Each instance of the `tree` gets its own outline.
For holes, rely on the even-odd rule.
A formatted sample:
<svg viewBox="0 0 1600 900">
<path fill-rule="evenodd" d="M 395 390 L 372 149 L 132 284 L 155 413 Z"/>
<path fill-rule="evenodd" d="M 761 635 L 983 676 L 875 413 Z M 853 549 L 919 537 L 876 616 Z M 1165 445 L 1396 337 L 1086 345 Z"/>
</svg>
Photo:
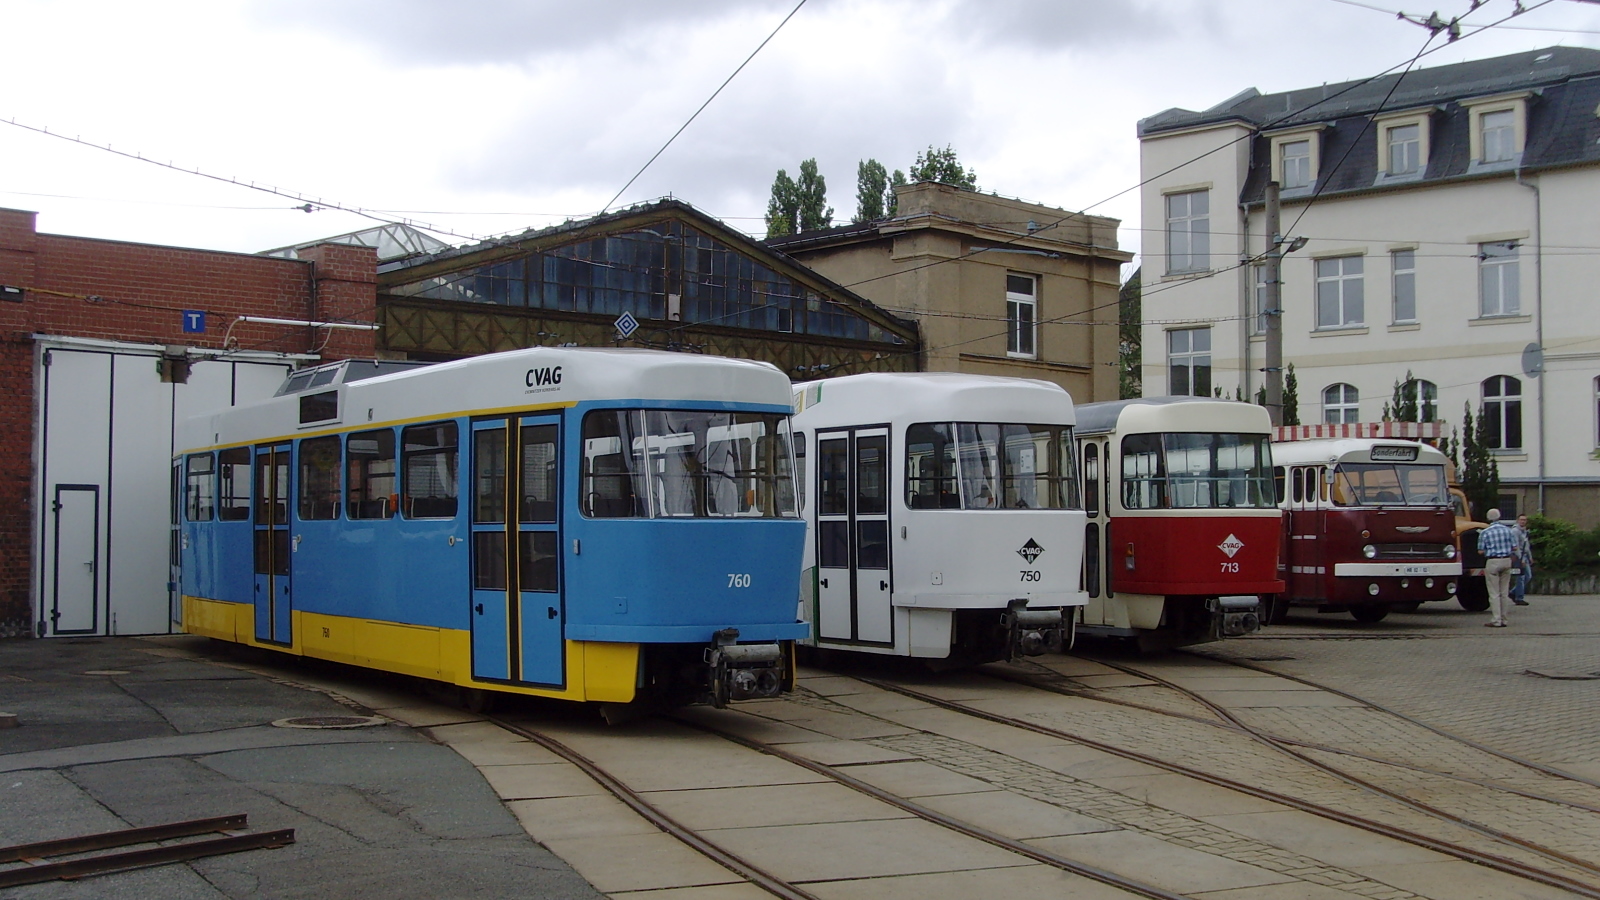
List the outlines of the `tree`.
<svg viewBox="0 0 1600 900">
<path fill-rule="evenodd" d="M 859 223 L 873 221 L 884 217 L 886 196 L 889 190 L 889 175 L 882 163 L 870 158 L 858 162 L 857 187 L 857 210 L 852 222 Z"/>
<path fill-rule="evenodd" d="M 1119 399 L 1130 399 L 1142 397 L 1142 268 L 1136 270 L 1119 290 Z"/>
<path fill-rule="evenodd" d="M 1475 422 L 1470 403 L 1464 405 L 1464 422 L 1462 430 L 1461 467 L 1459 471 L 1460 483 L 1475 519 L 1482 522 L 1488 510 L 1499 506 L 1499 479 L 1498 466 L 1489 446 L 1489 422 L 1480 412 Z"/>
<path fill-rule="evenodd" d="M 919 152 L 909 174 L 911 182 L 936 182 L 970 190 L 977 190 L 975 171 L 969 168 L 963 169 L 953 148 L 948 143 L 945 149 L 939 150 L 930 145 L 925 153 Z"/>
<path fill-rule="evenodd" d="M 885 194 L 884 203 L 885 212 L 887 216 L 897 215 L 898 203 L 894 188 L 906 186 L 908 182 L 903 171 L 896 168 L 892 174 Z"/>
<path fill-rule="evenodd" d="M 816 159 L 811 157 L 800 164 L 800 173 L 795 183 L 798 201 L 798 224 L 800 232 L 829 228 L 834 210 L 826 205 L 826 186 L 824 177 L 819 174 Z"/>
<path fill-rule="evenodd" d="M 1383 421 L 1419 422 L 1418 386 L 1412 371 L 1408 369 L 1405 381 L 1395 380 L 1391 400 L 1384 405 Z"/>
<path fill-rule="evenodd" d="M 777 173 L 771 188 L 771 193 L 765 219 L 768 239 L 797 233 L 798 229 L 799 197 L 796 184 L 787 174 L 786 170 L 780 169 Z"/>
<path fill-rule="evenodd" d="M 1298 382 L 1294 366 L 1291 362 L 1287 367 L 1282 397 L 1282 425 L 1301 425 L 1298 411 Z"/>
</svg>

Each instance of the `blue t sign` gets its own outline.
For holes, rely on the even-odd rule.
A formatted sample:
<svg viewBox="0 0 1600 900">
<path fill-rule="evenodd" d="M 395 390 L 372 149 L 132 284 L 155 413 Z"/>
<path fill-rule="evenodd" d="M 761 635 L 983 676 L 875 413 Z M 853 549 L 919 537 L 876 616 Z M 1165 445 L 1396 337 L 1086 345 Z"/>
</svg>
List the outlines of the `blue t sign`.
<svg viewBox="0 0 1600 900">
<path fill-rule="evenodd" d="M 183 310 L 182 315 L 182 324 L 184 333 L 204 333 L 206 329 L 206 312 L 199 310 Z"/>
</svg>

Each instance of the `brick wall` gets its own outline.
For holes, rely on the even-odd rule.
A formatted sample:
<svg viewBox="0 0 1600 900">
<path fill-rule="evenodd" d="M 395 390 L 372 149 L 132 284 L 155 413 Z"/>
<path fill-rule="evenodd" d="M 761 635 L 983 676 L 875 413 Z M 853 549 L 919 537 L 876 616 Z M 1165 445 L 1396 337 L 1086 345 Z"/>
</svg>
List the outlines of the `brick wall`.
<svg viewBox="0 0 1600 900">
<path fill-rule="evenodd" d="M 28 289 L 21 303 L 0 301 L 0 636 L 31 633 L 32 475 L 38 385 L 34 382 L 35 333 L 221 350 L 231 322 L 243 315 L 298 319 L 318 318 L 373 322 L 376 314 L 376 254 L 371 248 L 321 244 L 298 260 L 36 233 L 34 212 L 0 209 L 0 283 Z M 231 345 L 237 349 L 322 354 L 324 359 L 376 356 L 375 333 L 242 323 L 233 328 Z M 208 329 L 203 333 L 183 332 L 182 310 L 205 310 Z"/>
</svg>

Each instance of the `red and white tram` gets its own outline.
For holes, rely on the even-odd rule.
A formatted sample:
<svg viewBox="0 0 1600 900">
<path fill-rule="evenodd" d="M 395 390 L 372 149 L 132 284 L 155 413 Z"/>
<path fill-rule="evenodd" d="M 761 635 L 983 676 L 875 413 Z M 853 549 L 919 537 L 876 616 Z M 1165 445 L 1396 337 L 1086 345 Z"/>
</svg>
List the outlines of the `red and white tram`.
<svg viewBox="0 0 1600 900">
<path fill-rule="evenodd" d="M 1284 584 L 1277 578 L 1280 520 L 1271 480 L 1270 419 L 1264 408 L 1247 403 L 1171 396 L 1079 405 L 1077 436 L 1086 516 L 1084 585 L 1090 599 L 1080 613 L 1078 630 L 1085 634 L 1137 639 L 1146 650 L 1191 644 L 1251 633 L 1259 629 L 1258 596 L 1281 593 Z"/>
<path fill-rule="evenodd" d="M 1447 487 L 1445 455 L 1435 448 L 1413 441 L 1349 438 L 1278 442 L 1272 448 L 1279 505 L 1285 510 L 1281 569 L 1287 589 L 1268 600 L 1267 621 L 1280 621 L 1290 606 L 1314 607 L 1320 612 L 1348 612 L 1360 622 L 1378 622 L 1396 607 L 1414 609 L 1417 603 L 1452 599 L 1462 570 L 1455 543 L 1455 517 Z"/>
</svg>

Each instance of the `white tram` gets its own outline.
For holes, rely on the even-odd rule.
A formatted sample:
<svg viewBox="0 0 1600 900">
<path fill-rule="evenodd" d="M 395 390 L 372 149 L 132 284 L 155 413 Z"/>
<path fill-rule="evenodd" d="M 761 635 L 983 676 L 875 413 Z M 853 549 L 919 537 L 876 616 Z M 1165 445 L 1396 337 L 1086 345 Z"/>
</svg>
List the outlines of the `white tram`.
<svg viewBox="0 0 1600 900">
<path fill-rule="evenodd" d="M 803 514 L 809 526 L 802 580 L 802 616 L 813 625 L 809 644 L 821 648 L 923 658 L 960 666 L 1070 647 L 1074 609 L 1087 602 L 1080 581 L 1085 518 L 1077 494 L 1072 438 L 1075 407 L 1061 387 L 1044 381 L 947 373 L 874 373 L 797 385 L 794 424 Z"/>
</svg>

